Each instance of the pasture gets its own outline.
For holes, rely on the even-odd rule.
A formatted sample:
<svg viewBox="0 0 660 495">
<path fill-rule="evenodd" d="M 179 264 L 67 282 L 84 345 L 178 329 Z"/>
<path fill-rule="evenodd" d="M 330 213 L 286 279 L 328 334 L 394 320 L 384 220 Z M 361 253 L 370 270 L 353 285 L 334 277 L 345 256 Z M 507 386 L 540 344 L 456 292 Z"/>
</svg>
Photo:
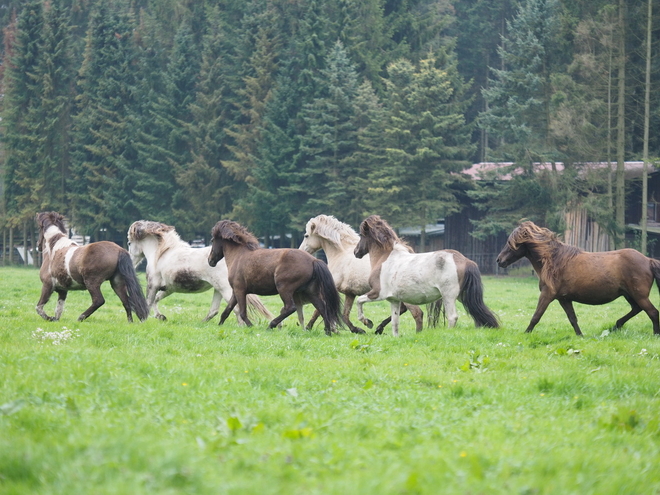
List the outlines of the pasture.
<svg viewBox="0 0 660 495">
<path fill-rule="evenodd" d="M 42 287 L 36 269 L 0 268 L 0 494 L 412 494 L 425 493 L 480 494 L 660 494 L 660 343 L 646 314 L 635 316 L 620 332 L 608 333 L 608 328 L 630 308 L 623 299 L 604 306 L 575 306 L 585 338 L 577 338 L 558 302 L 552 303 L 532 334 L 524 334 L 539 295 L 536 278 L 485 277 L 485 302 L 501 319 L 502 329 L 476 329 L 460 304 L 458 326 L 415 332 L 412 318 L 402 315 L 399 338 L 392 337 L 389 326 L 382 336 L 353 334 L 344 329 L 338 336 L 326 337 L 320 320 L 311 332 L 300 328 L 294 314 L 285 321 L 282 329 L 266 330 L 267 322 L 260 319 L 253 328 L 238 327 L 234 315 L 220 328 L 215 320 L 203 323 L 213 293 L 175 294 L 159 303 L 169 320 L 129 324 L 119 300 L 106 283 L 102 287 L 107 303 L 80 324 L 75 318 L 89 305 L 89 293 L 70 292 L 61 321 L 46 322 L 34 311 Z M 389 315 L 389 303 L 366 304 L 365 311 L 375 322 Z M 277 297 L 263 298 L 270 311 L 278 312 L 282 305 Z M 650 300 L 658 307 L 660 298 L 655 286 Z M 312 306 L 304 307 L 307 320 Z"/>
</svg>

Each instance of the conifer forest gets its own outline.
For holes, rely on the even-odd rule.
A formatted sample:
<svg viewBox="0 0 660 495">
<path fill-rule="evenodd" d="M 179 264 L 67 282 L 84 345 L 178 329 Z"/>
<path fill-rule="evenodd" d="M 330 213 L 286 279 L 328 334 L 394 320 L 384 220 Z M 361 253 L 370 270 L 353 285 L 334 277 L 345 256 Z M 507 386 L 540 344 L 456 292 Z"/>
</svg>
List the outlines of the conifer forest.
<svg viewBox="0 0 660 495">
<path fill-rule="evenodd" d="M 308 218 L 327 213 L 356 227 L 367 214 L 379 214 L 395 226 L 426 225 L 460 210 L 467 197 L 485 213 L 477 228 L 485 234 L 507 231 L 521 216 L 558 229 L 566 206 L 578 202 L 608 230 L 621 228 L 626 197 L 622 163 L 629 160 L 651 161 L 660 154 L 659 5 L 651 0 L 5 0 L 0 7 L 2 38 L 0 150 L 0 227 L 18 229 L 33 224 L 36 211 L 55 210 L 65 214 L 77 231 L 94 239 L 123 240 L 132 221 L 146 219 L 173 224 L 184 239 L 208 238 L 211 227 L 222 218 L 237 220 L 265 239 L 290 234 L 296 247 Z M 512 180 L 478 184 L 461 172 L 477 162 L 512 162 L 523 171 Z M 582 173 L 586 163 L 612 163 L 600 174 Z M 561 174 L 535 163 L 563 163 Z"/>
</svg>

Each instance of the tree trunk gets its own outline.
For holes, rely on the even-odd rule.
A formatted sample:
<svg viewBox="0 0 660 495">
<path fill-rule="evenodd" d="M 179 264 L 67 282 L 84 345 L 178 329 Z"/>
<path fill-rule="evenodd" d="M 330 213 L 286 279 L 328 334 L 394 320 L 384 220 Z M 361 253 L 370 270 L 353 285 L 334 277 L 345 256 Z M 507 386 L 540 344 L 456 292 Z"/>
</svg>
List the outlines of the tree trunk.
<svg viewBox="0 0 660 495">
<path fill-rule="evenodd" d="M 619 0 L 619 37 L 618 85 L 617 124 L 617 157 L 615 202 L 616 220 L 616 227 L 615 246 L 618 250 L 624 246 L 625 238 L 625 177 L 624 173 L 625 159 L 625 97 L 626 85 L 625 78 L 626 60 L 625 37 L 625 14 L 626 4 L 625 0 Z"/>
<path fill-rule="evenodd" d="M 650 83 L 651 65 L 652 21 L 652 0 L 648 0 L 646 44 L 646 63 L 645 86 L 645 103 L 644 126 L 643 156 L 642 195 L 641 228 L 641 242 L 640 251 L 647 256 L 647 214 L 648 192 L 648 158 L 649 136 L 650 112 Z"/>
<path fill-rule="evenodd" d="M 14 229 L 12 225 L 9 230 L 9 251 L 8 255 L 9 259 L 9 265 L 13 265 L 13 261 L 14 241 Z"/>
</svg>

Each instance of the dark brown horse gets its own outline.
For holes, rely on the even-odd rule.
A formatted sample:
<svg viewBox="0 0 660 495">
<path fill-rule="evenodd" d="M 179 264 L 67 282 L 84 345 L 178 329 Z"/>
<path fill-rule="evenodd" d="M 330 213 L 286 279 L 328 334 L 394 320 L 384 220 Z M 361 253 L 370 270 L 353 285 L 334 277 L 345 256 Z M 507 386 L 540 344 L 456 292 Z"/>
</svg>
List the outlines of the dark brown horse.
<svg viewBox="0 0 660 495">
<path fill-rule="evenodd" d="M 68 291 L 73 290 L 88 290 L 92 298 L 92 305 L 79 316 L 78 320 L 83 321 L 105 303 L 100 287 L 104 281 L 109 280 L 112 288 L 122 302 L 130 323 L 133 310 L 141 321 L 148 317 L 148 307 L 128 252 L 115 243 L 103 241 L 80 246 L 67 237 L 63 215 L 56 212 L 37 213 L 36 220 L 40 230 L 38 248 L 43 254 L 43 263 L 40 270 L 40 278 L 42 282 L 42 293 L 36 308 L 37 313 L 48 321 L 58 321 L 61 315 Z M 58 300 L 54 317 L 48 316 L 43 309 L 54 291 L 58 293 Z"/>
<path fill-rule="evenodd" d="M 526 220 L 513 230 L 497 259 L 499 267 L 506 267 L 524 257 L 529 259 L 539 278 L 540 295 L 536 309 L 525 332 L 531 332 L 553 300 L 558 299 L 577 335 L 582 335 L 573 306 L 573 302 L 594 305 L 606 304 L 622 296 L 631 304 L 631 311 L 616 322 L 616 329 L 620 328 L 630 319 L 644 310 L 652 321 L 654 334 L 660 334 L 659 312 L 648 299 L 654 280 L 660 283 L 660 261 L 649 258 L 634 249 L 623 249 L 615 251 L 590 253 L 561 242 L 553 232 Z"/>
<path fill-rule="evenodd" d="M 331 335 L 337 325 L 340 324 L 341 302 L 331 274 L 325 263 L 298 249 L 287 248 L 273 249 L 264 249 L 259 247 L 258 241 L 247 229 L 235 222 L 228 220 L 222 220 L 216 224 L 212 231 L 212 248 L 208 259 L 209 265 L 214 266 L 224 257 L 227 264 L 229 282 L 233 290 L 233 295 L 221 316 L 220 325 L 224 322 L 237 303 L 239 307 L 239 315 L 247 325 L 252 326 L 246 311 L 246 294 L 269 295 L 279 294 L 284 304 L 279 316 L 270 322 L 269 328 L 274 328 L 289 315 L 301 309 L 304 302 L 311 302 L 325 320 L 325 334 Z"/>
</svg>

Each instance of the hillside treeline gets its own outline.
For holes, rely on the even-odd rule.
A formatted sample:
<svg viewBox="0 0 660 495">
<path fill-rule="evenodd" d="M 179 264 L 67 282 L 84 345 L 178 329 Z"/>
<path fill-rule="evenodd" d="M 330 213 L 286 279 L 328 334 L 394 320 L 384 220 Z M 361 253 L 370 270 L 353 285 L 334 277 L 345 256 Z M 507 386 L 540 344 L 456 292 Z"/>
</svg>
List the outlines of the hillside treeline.
<svg viewBox="0 0 660 495">
<path fill-rule="evenodd" d="M 183 237 L 206 236 L 217 219 L 231 218 L 249 226 L 257 234 L 267 237 L 300 232 L 309 217 L 326 212 L 356 226 L 367 213 L 379 213 L 396 225 L 423 225 L 459 210 L 466 199 L 478 202 L 487 215 L 479 226 L 484 233 L 505 229 L 521 215 L 555 227 L 570 202 L 580 202 L 613 230 L 620 190 L 616 172 L 595 177 L 581 173 L 581 163 L 639 159 L 643 154 L 647 5 L 646 1 L 519 0 L 75 0 L 13 1 L 2 5 L 2 209 L 0 219 L 5 227 L 22 227 L 43 209 L 64 212 L 79 232 L 96 238 L 122 238 L 131 222 L 142 218 L 174 224 Z M 525 170 L 516 180 L 479 187 L 460 174 L 473 162 L 512 161 Z M 649 154 L 657 157 L 660 146 L 659 91 L 651 91 Z M 536 170 L 534 163 L 563 161 L 564 174 Z"/>
</svg>

